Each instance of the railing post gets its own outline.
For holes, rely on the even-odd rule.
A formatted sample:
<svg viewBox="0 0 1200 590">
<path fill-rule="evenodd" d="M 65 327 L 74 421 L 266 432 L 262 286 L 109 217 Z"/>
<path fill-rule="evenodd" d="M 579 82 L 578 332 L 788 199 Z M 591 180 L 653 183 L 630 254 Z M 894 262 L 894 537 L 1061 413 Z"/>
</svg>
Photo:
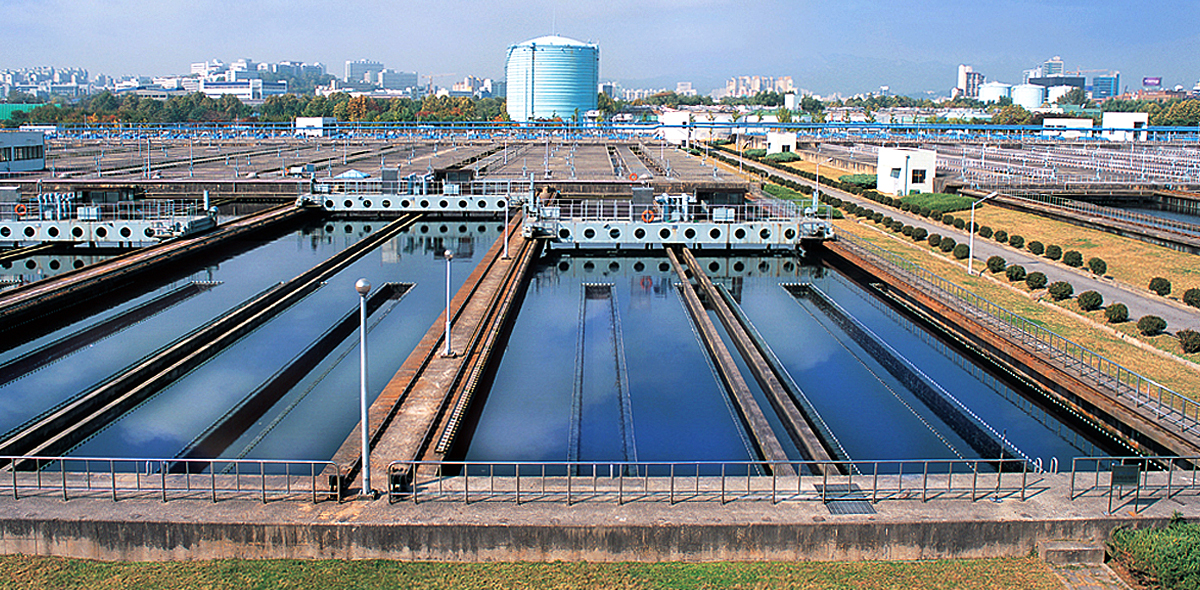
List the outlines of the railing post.
<svg viewBox="0 0 1200 590">
<path fill-rule="evenodd" d="M 721 467 L 721 471 L 720 502 L 722 506 L 726 503 L 725 496 L 725 491 L 726 485 L 725 480 L 726 468 L 726 464 L 722 462 Z M 15 486 L 14 489 L 15 492 Z"/>
<path fill-rule="evenodd" d="M 167 502 L 167 479 L 166 474 L 167 470 L 165 462 L 160 462 L 160 481 L 162 488 L 162 500 L 164 503 Z"/>
<path fill-rule="evenodd" d="M 670 466 L 670 484 L 669 501 L 669 505 L 674 505 L 675 473 L 675 465 L 673 462 Z"/>
<path fill-rule="evenodd" d="M 463 465 L 463 473 L 464 483 L 463 498 L 464 504 L 469 504 L 469 467 L 465 462 Z"/>
<path fill-rule="evenodd" d="M 67 484 L 67 479 L 65 465 L 65 459 L 60 459 L 60 471 L 61 475 L 62 487 L 63 500 L 66 501 L 68 500 Z"/>
<path fill-rule="evenodd" d="M 519 505 L 520 503 L 520 464 L 514 464 L 515 474 L 515 503 Z"/>
<path fill-rule="evenodd" d="M 1022 467 L 1022 482 L 1021 497 L 1021 501 L 1025 501 L 1026 497 L 1027 474 L 1028 472 L 1028 462 L 1024 460 L 1021 461 Z"/>
<path fill-rule="evenodd" d="M 109 460 L 110 466 L 110 481 L 113 501 L 115 502 L 118 500 L 117 495 L 117 490 L 115 472 L 115 461 L 112 459 Z"/>
<path fill-rule="evenodd" d="M 215 462 L 210 463 L 210 477 L 212 498 L 212 502 L 215 503 L 217 502 L 216 475 L 217 475 L 216 464 Z"/>
<path fill-rule="evenodd" d="M 262 501 L 265 505 L 267 503 L 266 488 L 265 481 L 266 477 L 265 472 L 265 464 L 263 461 L 259 461 L 260 473 L 260 488 Z"/>
</svg>

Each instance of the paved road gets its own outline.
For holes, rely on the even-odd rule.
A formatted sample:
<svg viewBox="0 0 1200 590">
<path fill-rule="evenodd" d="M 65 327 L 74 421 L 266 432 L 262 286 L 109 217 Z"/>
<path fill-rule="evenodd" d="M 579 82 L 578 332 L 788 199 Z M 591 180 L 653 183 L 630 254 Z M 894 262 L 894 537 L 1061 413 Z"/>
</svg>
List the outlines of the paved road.
<svg viewBox="0 0 1200 590">
<path fill-rule="evenodd" d="M 1039 271 L 1045 274 L 1050 282 L 1062 280 L 1071 283 L 1076 294 L 1090 290 L 1098 291 L 1104 298 L 1105 304 L 1120 302 L 1126 304 L 1133 320 L 1151 314 L 1159 316 L 1168 322 L 1168 331 L 1173 332 L 1187 328 L 1200 330 L 1200 311 L 1166 301 L 1154 294 L 1107 278 L 1097 278 L 1086 270 L 1077 270 L 1033 254 L 1025 250 L 1018 250 L 1007 245 L 976 236 L 974 270 L 985 269 L 984 261 L 992 255 L 1002 256 L 1010 265 L 1019 264 L 1029 272 Z M 915 215 L 836 189 L 822 185 L 821 192 L 873 209 L 913 227 L 921 227 L 930 232 L 952 237 L 959 243 L 967 243 L 969 238 L 967 232 Z M 773 168 L 764 168 L 747 160 L 745 164 L 809 186 L 816 184 L 805 178 Z"/>
</svg>

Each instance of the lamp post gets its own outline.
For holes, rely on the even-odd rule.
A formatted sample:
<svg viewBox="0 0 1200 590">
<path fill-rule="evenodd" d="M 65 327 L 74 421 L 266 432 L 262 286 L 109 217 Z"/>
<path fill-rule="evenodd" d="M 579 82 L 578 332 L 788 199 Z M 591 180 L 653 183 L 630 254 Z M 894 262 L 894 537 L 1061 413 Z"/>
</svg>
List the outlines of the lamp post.
<svg viewBox="0 0 1200 590">
<path fill-rule="evenodd" d="M 446 261 L 446 290 L 445 329 L 445 344 L 444 357 L 454 357 L 451 340 L 451 262 L 453 258 L 453 252 L 447 248 L 444 252 L 444 257 Z"/>
<path fill-rule="evenodd" d="M 362 458 L 362 496 L 369 496 L 372 492 L 370 481 L 370 467 L 369 454 L 367 398 L 367 354 L 366 331 L 366 298 L 371 289 L 371 285 L 364 277 L 355 282 L 354 288 L 360 296 L 360 395 Z"/>
<path fill-rule="evenodd" d="M 816 163 L 815 181 L 816 185 L 813 195 L 812 207 L 815 215 L 819 208 L 819 195 L 820 183 L 819 168 L 821 161 L 819 157 Z M 831 162 L 834 158 L 826 158 L 824 162 Z"/>
<path fill-rule="evenodd" d="M 973 247 L 975 231 L 975 210 L 976 206 L 986 200 L 996 196 L 999 192 L 993 191 L 982 198 L 972 203 L 971 208 L 971 220 L 968 228 L 969 234 L 969 250 L 967 267 L 968 275 L 972 275 L 972 263 L 974 255 Z"/>
</svg>

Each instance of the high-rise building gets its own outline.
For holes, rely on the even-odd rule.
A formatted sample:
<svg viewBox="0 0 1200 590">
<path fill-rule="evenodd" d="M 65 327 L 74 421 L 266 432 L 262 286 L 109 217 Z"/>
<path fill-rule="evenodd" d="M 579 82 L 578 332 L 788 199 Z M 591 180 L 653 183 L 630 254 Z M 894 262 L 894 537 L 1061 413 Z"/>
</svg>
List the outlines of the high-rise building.
<svg viewBox="0 0 1200 590">
<path fill-rule="evenodd" d="M 1093 99 L 1102 99 L 1120 95 L 1120 72 L 1116 72 L 1107 76 L 1095 76 L 1093 79 Z"/>
<path fill-rule="evenodd" d="M 982 73 L 975 72 L 971 66 L 967 65 L 960 65 L 958 68 L 957 89 L 959 95 L 970 98 L 978 98 L 979 94 L 979 87 L 984 83 L 985 77 Z"/>
<path fill-rule="evenodd" d="M 385 69 L 382 63 L 364 59 L 354 61 L 349 61 L 345 62 L 345 76 L 344 80 L 347 82 L 362 82 L 367 81 L 374 83 L 373 79 L 367 77 L 373 78 L 379 73 Z"/>
<path fill-rule="evenodd" d="M 376 74 L 376 85 L 380 88 L 387 90 L 405 90 L 411 88 L 415 88 L 419 86 L 419 77 L 417 72 L 402 72 L 389 69 L 385 69 Z"/>
<path fill-rule="evenodd" d="M 1056 56 L 1044 62 L 1041 67 L 1041 77 L 1045 77 L 1060 76 L 1064 74 L 1064 63 L 1061 57 Z"/>
</svg>

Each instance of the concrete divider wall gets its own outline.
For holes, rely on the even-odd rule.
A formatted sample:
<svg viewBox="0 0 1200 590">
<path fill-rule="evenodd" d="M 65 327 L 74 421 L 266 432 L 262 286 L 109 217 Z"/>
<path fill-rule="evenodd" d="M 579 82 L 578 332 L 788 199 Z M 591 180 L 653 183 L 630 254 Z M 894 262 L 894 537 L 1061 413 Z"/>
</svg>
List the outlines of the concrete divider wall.
<svg viewBox="0 0 1200 590">
<path fill-rule="evenodd" d="M 593 526 L 430 524 L 268 524 L 172 522 L 36 520 L 13 519 L 0 521 L 0 552 L 111 560 L 152 561 L 236 558 L 315 558 L 459 561 L 672 561 L 897 560 L 1023 556 L 1035 551 L 1038 540 L 1071 539 L 1102 543 L 1116 526 L 1134 524 L 1131 519 L 1109 518 L 1087 520 L 907 522 L 872 522 L 792 524 L 754 523 L 750 524 Z M 1166 525 L 1166 519 L 1138 518 L 1138 527 Z"/>
</svg>

